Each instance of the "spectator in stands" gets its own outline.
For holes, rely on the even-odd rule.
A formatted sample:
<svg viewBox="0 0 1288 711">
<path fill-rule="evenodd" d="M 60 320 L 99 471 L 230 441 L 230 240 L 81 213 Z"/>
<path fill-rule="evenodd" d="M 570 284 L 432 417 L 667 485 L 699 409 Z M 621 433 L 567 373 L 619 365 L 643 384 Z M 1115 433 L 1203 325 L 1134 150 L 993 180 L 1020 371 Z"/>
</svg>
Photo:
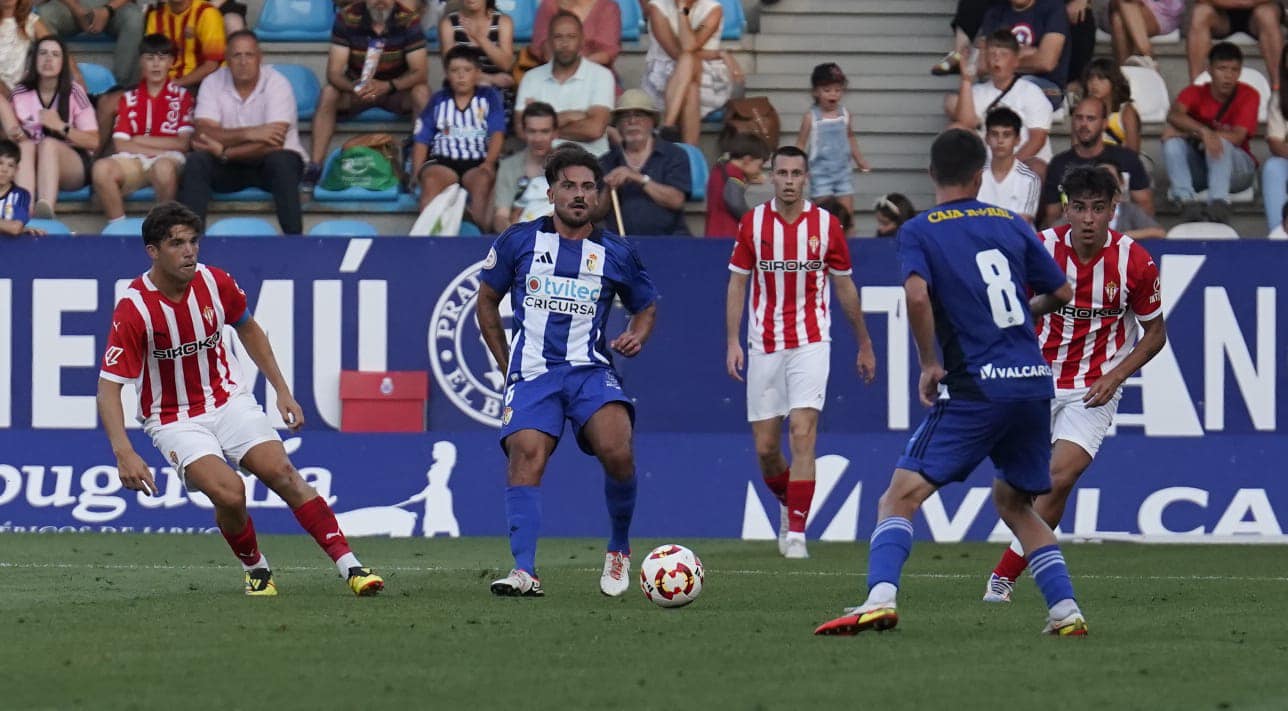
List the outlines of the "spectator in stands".
<svg viewBox="0 0 1288 711">
<path fill-rule="evenodd" d="M 231 34 L 237 31 L 248 28 L 247 19 L 248 8 L 246 4 L 232 0 L 210 0 L 211 4 L 219 10 L 223 19 L 226 34 Z"/>
<path fill-rule="evenodd" d="M 1019 115 L 1007 107 L 999 107 L 990 112 L 985 121 L 985 141 L 990 153 L 990 161 L 983 173 L 982 183 L 977 196 L 980 201 L 1005 208 L 1023 217 L 1032 225 L 1035 221 L 1041 189 L 1041 178 L 1021 162 L 1015 159 L 1014 152 L 1021 134 L 1022 124 Z"/>
<path fill-rule="evenodd" d="M 1023 127 L 1015 157 L 1040 176 L 1045 174 L 1046 164 L 1053 154 L 1048 139 L 1052 118 L 1051 106 L 1041 89 L 1033 83 L 1021 80 L 1015 73 L 1021 58 L 1019 43 L 1009 30 L 1000 29 L 994 31 L 986 40 L 982 64 L 986 65 L 989 80 L 974 84 L 974 67 L 968 64 L 962 66 L 962 76 L 958 93 L 946 98 L 945 109 L 954 126 L 977 131 L 983 128 L 985 116 L 993 109 L 1004 106 L 1014 111 L 1022 119 Z"/>
<path fill-rule="evenodd" d="M 527 140 L 525 148 L 501 160 L 497 173 L 493 202 L 494 213 L 491 228 L 493 232 L 500 233 L 515 223 L 528 221 L 551 214 L 553 208 L 548 196 L 549 185 L 544 174 L 544 163 L 552 148 L 557 129 L 557 114 L 553 107 L 543 102 L 534 102 L 527 107 L 523 114 L 523 134 Z"/>
<path fill-rule="evenodd" d="M 1278 59 L 1284 50 L 1284 39 L 1282 27 L 1285 12 L 1279 0 L 1198 0 L 1193 7 L 1186 39 L 1189 75 L 1191 83 L 1203 71 L 1205 58 L 1210 59 L 1213 38 L 1222 39 L 1240 31 L 1256 37 L 1266 64 L 1267 74 L 1272 92 L 1280 89 L 1280 70 Z"/>
<path fill-rule="evenodd" d="M 496 10 L 495 0 L 462 0 L 460 10 L 446 14 L 439 22 L 439 37 L 444 38 L 441 44 L 441 52 L 444 58 L 453 47 L 462 46 L 473 48 L 479 53 L 482 74 L 478 83 L 504 89 L 513 89 L 515 82 L 511 72 L 515 59 L 513 46 L 514 26 L 511 17 Z"/>
<path fill-rule="evenodd" d="M 731 74 L 724 54 L 720 50 L 720 38 L 723 25 L 723 9 L 718 0 L 649 0 L 647 8 L 650 42 L 645 59 L 645 71 L 641 86 L 664 111 L 662 121 L 669 137 L 678 127 L 678 136 L 689 145 L 697 145 L 700 137 L 700 125 L 703 117 L 725 105 L 732 92 Z"/>
<path fill-rule="evenodd" d="M 1040 88 L 1054 110 L 1063 103 L 1065 87 L 1070 75 L 1072 45 L 1070 41 L 1069 15 L 1081 4 L 1085 10 L 1085 0 L 1073 0 L 1066 5 L 1058 0 L 1009 0 L 1009 2 L 992 6 L 986 13 L 981 28 L 984 37 L 977 41 L 982 50 L 986 46 L 985 38 L 991 40 L 997 29 L 1004 29 L 1013 33 L 1020 47 L 1017 73 Z M 990 68 L 986 54 L 982 52 L 978 72 L 984 75 Z M 1094 41 L 1094 24 L 1091 28 Z"/>
<path fill-rule="evenodd" d="M 126 92 L 119 101 L 113 133 L 115 155 L 96 160 L 92 172 L 94 189 L 109 223 L 125 218 L 123 197 L 148 185 L 153 186 L 157 203 L 173 201 L 177 194 L 179 179 L 192 138 L 195 101 L 192 93 L 174 83 L 168 75 L 176 51 L 168 37 L 159 33 L 146 35 L 141 42 L 138 53 L 142 80 L 139 86 Z"/>
<path fill-rule="evenodd" d="M 1272 96 L 1268 109 L 1266 137 L 1270 155 L 1262 166 L 1262 194 L 1268 229 L 1273 230 L 1282 222 L 1282 214 L 1288 203 L 1288 123 L 1284 120 L 1288 113 L 1288 96 L 1281 92 L 1278 96 Z M 1288 48 L 1281 55 L 1281 77 L 1288 64 Z"/>
<path fill-rule="evenodd" d="M 1250 150 L 1250 140 L 1255 135 L 1260 97 L 1255 88 L 1237 81 L 1242 71 L 1243 55 L 1239 48 L 1227 41 L 1213 46 L 1208 56 L 1208 71 L 1213 79 L 1208 84 L 1187 86 L 1178 96 L 1169 109 L 1166 127 L 1162 136 L 1164 160 L 1170 182 L 1169 197 L 1181 205 L 1181 220 L 1185 222 L 1208 220 L 1227 223 L 1231 215 L 1230 194 L 1250 188 L 1256 172 L 1256 164 Z M 1196 190 L 1208 189 L 1208 202 L 1206 206 L 1197 201 Z"/>
<path fill-rule="evenodd" d="M 770 149 L 760 137 L 752 134 L 740 133 L 729 138 L 727 155 L 713 166 L 707 184 L 707 212 L 704 235 L 708 237 L 732 238 L 737 236 L 739 220 L 748 210 L 773 198 L 773 187 L 764 172 L 764 163 L 769 159 Z"/>
<path fill-rule="evenodd" d="M 889 193 L 878 198 L 874 205 L 874 212 L 878 237 L 895 237 L 902 224 L 916 215 L 917 211 L 909 199 L 901 193 Z"/>
<path fill-rule="evenodd" d="M 272 193 L 280 228 L 287 235 L 301 234 L 300 183 L 306 156 L 298 135 L 296 102 L 289 81 L 272 67 L 261 67 L 262 55 L 257 39 L 250 30 L 241 30 L 228 37 L 228 66 L 219 69 L 204 82 L 197 99 L 195 114 L 196 132 L 182 177 L 179 200 L 204 219 L 212 192 L 234 192 L 254 186 Z"/>
<path fill-rule="evenodd" d="M 542 102 L 553 106 L 558 113 L 556 146 L 565 141 L 576 142 L 594 155 L 601 156 L 608 152 L 607 130 L 614 101 L 614 79 L 609 70 L 581 56 L 584 38 L 581 20 L 572 12 L 558 11 L 549 22 L 548 42 L 551 61 L 527 71 L 520 85 L 516 102 L 517 125 L 522 126 L 522 111 L 532 102 Z"/>
<path fill-rule="evenodd" d="M 1281 218 L 1279 223 L 1275 225 L 1268 235 L 1268 239 L 1275 240 L 1288 240 L 1288 203 L 1285 204 L 1281 212 Z"/>
<path fill-rule="evenodd" d="M 419 205 L 422 210 L 434 198 L 451 185 L 460 183 L 470 195 L 470 216 L 482 231 L 488 230 L 492 190 L 505 136 L 504 99 L 494 86 L 480 86 L 481 62 L 479 52 L 471 47 L 458 45 L 449 50 L 443 61 L 447 86 L 435 93 L 426 109 L 416 121 L 413 136 L 412 163 L 421 192 Z"/>
<path fill-rule="evenodd" d="M 21 154 L 16 183 L 36 196 L 32 216 L 46 219 L 53 218 L 59 190 L 75 190 L 84 186 L 90 175 L 91 155 L 98 145 L 98 128 L 92 103 L 82 86 L 73 82 L 70 57 L 63 41 L 53 34 L 37 39 L 29 56 L 27 73 L 14 89 L 10 102 L 0 102 L 0 121 L 9 137 L 19 143 Z"/>
<path fill-rule="evenodd" d="M 835 196 L 830 196 L 819 200 L 816 204 L 821 209 L 836 217 L 838 222 L 841 226 L 842 234 L 849 236 L 853 227 L 853 212 L 848 208 Z"/>
<path fill-rule="evenodd" d="M 658 236 L 668 235 L 685 236 L 690 234 L 685 221 L 684 206 L 691 189 L 691 171 L 687 154 L 679 147 L 653 135 L 659 120 L 659 113 L 651 97 L 641 90 L 634 89 L 624 92 L 613 112 L 614 124 L 622 139 L 621 145 L 613 148 L 599 160 L 603 169 L 605 192 L 616 193 L 616 199 L 607 193 L 600 198 L 601 213 L 610 213 L 614 202 L 620 203 L 622 224 L 618 226 L 615 215 L 610 215 L 604 224 L 624 234 Z"/>
<path fill-rule="evenodd" d="M 960 74 L 962 62 L 968 57 L 970 48 L 979 32 L 982 21 L 986 12 L 992 5 L 999 4 L 1007 0 L 958 0 L 953 18 L 949 24 L 954 32 L 954 48 L 932 67 L 931 74 L 938 76 Z"/>
<path fill-rule="evenodd" d="M 1125 64 L 1159 70 L 1155 57 L 1150 37 L 1171 33 L 1180 27 L 1186 10 L 1186 0 L 1111 0 L 1108 7 L 1109 17 L 1109 28 L 1115 62 L 1119 65 Z"/>
<path fill-rule="evenodd" d="M 391 0 L 364 0 L 339 10 L 333 27 L 325 81 L 312 122 L 312 156 L 304 174 L 303 189 L 311 189 L 321 176 L 321 165 L 327 154 L 338 116 L 351 116 L 373 107 L 379 107 L 398 115 L 420 115 L 429 101 L 427 51 L 418 13 L 408 10 Z"/>
<path fill-rule="evenodd" d="M 621 9 L 615 0 L 541 0 L 536 15 L 531 44 L 527 51 L 535 61 L 542 63 L 549 61 L 550 57 L 548 45 L 549 21 L 556 13 L 562 11 L 571 12 L 579 18 L 582 24 L 585 37 L 581 52 L 583 57 L 611 70 L 622 48 L 621 40 L 622 26 Z"/>
<path fill-rule="evenodd" d="M 143 35 L 144 13 L 133 0 L 40 0 L 38 11 L 41 19 L 51 32 L 67 39 L 80 33 L 91 37 L 110 36 L 113 41 L 113 56 L 112 73 L 120 85 L 129 86 L 138 82 L 138 64 L 137 49 Z"/>
<path fill-rule="evenodd" d="M 1125 147 L 1139 154 L 1141 142 L 1141 122 L 1140 117 L 1132 102 L 1130 84 L 1120 68 L 1112 59 L 1098 57 L 1089 64 L 1084 75 L 1084 84 L 1087 96 L 1100 99 L 1110 110 L 1103 139 L 1108 143 Z"/>
<path fill-rule="evenodd" d="M 1101 99 L 1086 97 L 1075 106 L 1072 116 L 1072 148 L 1056 155 L 1052 160 L 1045 178 L 1041 201 L 1040 225 L 1050 227 L 1063 218 L 1059 186 L 1064 175 L 1074 166 L 1108 162 L 1117 166 L 1120 174 L 1127 174 L 1131 199 L 1150 215 L 1154 214 L 1153 196 L 1149 174 L 1138 154 L 1125 147 L 1109 144 L 1104 141 L 1103 135 L 1107 121 L 1107 108 Z"/>
<path fill-rule="evenodd" d="M 0 98 L 8 99 L 28 69 L 30 48 L 34 41 L 52 33 L 32 9 L 31 0 L 0 0 L 0 86 Z"/>
<path fill-rule="evenodd" d="M 16 185 L 14 181 L 21 155 L 18 145 L 7 138 L 0 138 L 0 235 L 13 236 L 25 234 L 42 234 L 41 230 L 26 227 L 30 217 L 31 199 L 30 192 Z"/>
<path fill-rule="evenodd" d="M 1119 192 L 1114 204 L 1116 209 L 1108 227 L 1136 239 L 1165 238 L 1165 231 L 1158 222 L 1138 205 L 1130 200 L 1122 199 L 1126 191 L 1122 176 L 1116 165 L 1106 160 L 1098 160 L 1095 165 L 1109 172 L 1119 186 Z"/>
<path fill-rule="evenodd" d="M 872 171 L 861 151 L 853 128 L 851 115 L 843 103 L 848 80 L 839 66 L 830 62 L 817 65 L 812 72 L 811 78 L 813 105 L 803 117 L 796 143 L 797 147 L 808 152 L 811 201 L 833 196 L 852 214 L 854 188 L 851 162 L 865 173 Z"/>
</svg>

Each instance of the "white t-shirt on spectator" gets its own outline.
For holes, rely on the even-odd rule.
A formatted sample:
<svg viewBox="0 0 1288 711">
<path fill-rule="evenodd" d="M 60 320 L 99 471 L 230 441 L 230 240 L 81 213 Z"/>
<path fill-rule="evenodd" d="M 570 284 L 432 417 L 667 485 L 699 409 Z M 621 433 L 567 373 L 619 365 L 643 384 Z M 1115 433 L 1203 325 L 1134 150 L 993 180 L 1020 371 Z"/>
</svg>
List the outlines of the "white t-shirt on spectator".
<svg viewBox="0 0 1288 711">
<path fill-rule="evenodd" d="M 262 65 L 260 71 L 259 80 L 251 94 L 244 101 L 235 87 L 228 67 L 222 67 L 202 80 L 196 104 L 194 121 L 212 120 L 225 129 L 251 128 L 272 123 L 287 123 L 288 129 L 283 148 L 299 154 L 307 166 L 309 158 L 303 147 L 298 134 L 297 106 L 290 82 L 270 65 Z"/>
<path fill-rule="evenodd" d="M 1020 116 L 1023 126 L 1018 146 L 1022 146 L 1029 140 L 1029 129 L 1050 130 L 1052 122 L 1052 109 L 1049 101 L 1041 89 L 1031 82 L 1017 79 L 1011 88 L 994 108 L 1004 106 L 1014 111 Z M 972 93 L 976 114 L 980 122 L 980 135 L 983 136 L 986 111 L 1002 92 L 992 81 L 984 81 L 973 86 Z M 1035 156 L 1039 159 L 1049 163 L 1053 154 L 1049 137 Z"/>
<path fill-rule="evenodd" d="M 581 58 L 578 69 L 565 81 L 560 83 L 552 75 L 553 63 L 544 64 L 527 71 L 519 85 L 515 105 L 516 113 L 523 110 L 529 102 L 538 101 L 549 103 L 557 112 L 570 111 L 586 111 L 595 106 L 601 106 L 611 110 L 615 101 L 615 81 L 610 70 L 587 59 Z M 603 136 L 591 142 L 576 142 L 597 157 L 607 152 L 609 148 L 607 138 Z M 556 138 L 554 146 L 568 141 Z"/>
<path fill-rule="evenodd" d="M 981 202 L 1001 207 L 1032 219 L 1036 216 L 1041 190 L 1041 181 L 1034 172 L 1019 160 L 1015 160 L 1011 169 L 1000 182 L 995 179 L 991 167 L 986 167 L 983 173 L 983 180 L 977 198 Z"/>
</svg>

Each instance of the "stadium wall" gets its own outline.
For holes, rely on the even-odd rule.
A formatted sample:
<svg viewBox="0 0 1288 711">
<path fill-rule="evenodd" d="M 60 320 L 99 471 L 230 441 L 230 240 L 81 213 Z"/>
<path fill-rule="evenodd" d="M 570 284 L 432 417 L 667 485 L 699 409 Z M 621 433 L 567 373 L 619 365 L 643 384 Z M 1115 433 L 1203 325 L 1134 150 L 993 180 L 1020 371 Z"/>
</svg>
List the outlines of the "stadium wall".
<svg viewBox="0 0 1288 711">
<path fill-rule="evenodd" d="M 202 257 L 236 276 L 270 337 L 309 424 L 288 442 L 298 466 L 333 501 L 348 530 L 373 535 L 504 535 L 503 461 L 493 433 L 501 413 L 501 374 L 491 367 L 472 317 L 476 269 L 488 250 L 482 241 L 447 239 L 207 240 Z M 1288 491 L 1282 472 L 1288 444 L 1277 429 L 1284 347 L 1277 340 L 1279 289 L 1288 285 L 1278 244 L 1240 243 L 1151 243 L 1160 268 L 1170 344 L 1127 388 L 1116 427 L 1071 505 L 1062 529 L 1085 539 L 1281 541 Z M 139 452 L 158 468 L 163 493 L 154 500 L 121 489 L 93 407 L 97 365 L 116 296 L 148 263 L 137 240 L 11 240 L 0 263 L 0 530 L 110 530 L 201 532 L 212 530 L 209 503 L 183 486 L 139 430 L 131 432 Z M 621 363 L 626 388 L 637 399 L 642 493 L 635 532 L 644 536 L 772 537 L 778 511 L 757 480 L 741 386 L 724 375 L 723 312 L 729 242 L 717 240 L 640 239 L 639 250 L 660 290 L 658 329 L 641 356 Z M 875 522 L 876 500 L 921 409 L 915 400 L 915 368 L 891 241 L 861 240 L 851 244 L 882 372 L 876 384 L 864 387 L 853 374 L 854 341 L 845 323 L 835 324 L 831 383 L 819 443 L 819 487 L 808 534 L 828 540 L 864 540 Z M 340 433 L 338 382 L 341 370 L 430 370 L 429 433 L 415 435 Z M 547 535 L 595 536 L 607 528 L 595 463 L 566 442 L 556 454 L 547 479 Z M 917 523 L 919 538 L 946 542 L 1003 536 L 987 497 L 988 473 L 978 472 L 967 487 L 950 488 L 931 501 Z M 296 532 L 295 520 L 274 495 L 247 479 L 258 529 L 265 532 Z M 274 418 L 272 394 L 258 376 L 252 388 Z M 246 375 L 255 372 L 231 335 Z"/>
</svg>

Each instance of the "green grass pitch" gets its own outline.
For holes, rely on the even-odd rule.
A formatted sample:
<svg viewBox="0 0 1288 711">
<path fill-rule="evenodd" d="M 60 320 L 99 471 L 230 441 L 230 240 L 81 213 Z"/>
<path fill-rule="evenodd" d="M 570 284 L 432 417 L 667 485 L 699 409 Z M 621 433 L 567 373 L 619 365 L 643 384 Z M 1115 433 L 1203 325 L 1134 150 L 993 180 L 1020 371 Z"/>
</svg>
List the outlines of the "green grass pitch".
<svg viewBox="0 0 1288 711">
<path fill-rule="evenodd" d="M 1026 576 L 1009 606 L 979 602 L 999 545 L 915 545 L 900 595 L 901 622 L 897 631 L 849 638 L 815 638 L 811 629 L 859 599 L 867 547 L 855 544 L 812 544 L 809 561 L 785 561 L 770 543 L 705 540 L 681 541 L 699 553 L 708 569 L 703 597 L 686 609 L 655 608 L 633 587 L 624 598 L 607 599 L 598 592 L 601 541 L 543 540 L 539 552 L 545 599 L 497 599 L 486 584 L 509 566 L 504 539 L 355 540 L 357 554 L 387 577 L 387 592 L 378 598 L 355 599 L 308 537 L 263 537 L 262 547 L 274 565 L 279 597 L 245 598 L 236 562 L 217 536 L 0 535 L 0 709 L 447 709 L 470 708 L 562 709 L 664 708 L 669 709 L 1288 709 L 1288 581 L 1281 547 L 1072 545 L 1065 550 L 1092 635 L 1084 640 L 1039 637 L 1045 614 L 1040 596 Z M 636 540 L 637 555 L 664 541 Z"/>
</svg>

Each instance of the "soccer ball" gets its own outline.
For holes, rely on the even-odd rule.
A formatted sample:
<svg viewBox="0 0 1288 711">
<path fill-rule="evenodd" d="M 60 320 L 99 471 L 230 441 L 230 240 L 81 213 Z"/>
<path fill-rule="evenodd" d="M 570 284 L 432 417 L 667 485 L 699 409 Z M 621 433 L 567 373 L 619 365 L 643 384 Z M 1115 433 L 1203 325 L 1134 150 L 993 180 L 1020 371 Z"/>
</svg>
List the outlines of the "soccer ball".
<svg viewBox="0 0 1288 711">
<path fill-rule="evenodd" d="M 674 544 L 667 544 L 656 548 L 645 557 L 640 568 L 640 586 L 646 598 L 661 607 L 672 608 L 685 606 L 697 599 L 701 592 L 704 579 L 703 564 L 695 553 L 688 548 Z"/>
</svg>

